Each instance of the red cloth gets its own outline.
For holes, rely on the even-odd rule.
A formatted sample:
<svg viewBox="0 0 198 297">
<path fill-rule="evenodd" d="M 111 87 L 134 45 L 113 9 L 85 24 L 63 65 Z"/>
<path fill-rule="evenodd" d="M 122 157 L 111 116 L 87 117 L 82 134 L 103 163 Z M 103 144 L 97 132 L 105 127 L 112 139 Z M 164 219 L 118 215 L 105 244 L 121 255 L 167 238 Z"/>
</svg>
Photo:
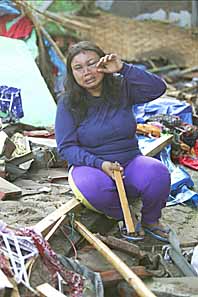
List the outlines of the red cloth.
<svg viewBox="0 0 198 297">
<path fill-rule="evenodd" d="M 188 167 L 195 170 L 198 170 L 198 159 L 196 156 L 195 158 L 188 156 L 179 156 L 178 161 L 179 163 Z"/>
<path fill-rule="evenodd" d="M 194 150 L 196 156 L 198 157 L 198 138 L 195 143 Z"/>
<path fill-rule="evenodd" d="M 194 147 L 191 150 L 191 155 L 180 155 L 174 158 L 177 163 L 178 161 L 178 163 L 190 168 L 198 171 L 198 139 L 196 139 Z"/>
<path fill-rule="evenodd" d="M 30 33 L 31 34 L 33 27 L 33 25 L 31 21 L 25 16 L 21 17 L 17 22 L 13 24 L 9 30 L 6 29 L 6 23 L 14 18 L 12 17 L 14 16 L 6 15 L 0 18 L 0 35 L 3 36 L 12 38 L 17 39 L 21 39 L 29 37 Z"/>
</svg>

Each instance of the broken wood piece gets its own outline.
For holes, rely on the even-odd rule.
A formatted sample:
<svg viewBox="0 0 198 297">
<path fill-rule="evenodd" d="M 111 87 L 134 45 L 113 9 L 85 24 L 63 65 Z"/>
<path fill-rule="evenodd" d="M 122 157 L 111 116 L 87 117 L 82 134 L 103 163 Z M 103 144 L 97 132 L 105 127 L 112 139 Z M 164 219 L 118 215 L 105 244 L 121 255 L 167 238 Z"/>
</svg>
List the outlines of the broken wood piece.
<svg viewBox="0 0 198 297">
<path fill-rule="evenodd" d="M 5 161 L 6 160 L 0 159 L 0 177 L 5 178 L 6 178 L 7 172 L 6 174 Z"/>
<path fill-rule="evenodd" d="M 166 78 L 169 78 L 171 82 L 174 82 L 180 79 L 181 78 L 182 78 L 187 74 L 191 73 L 192 72 L 197 72 L 198 70 L 198 66 L 196 66 L 182 70 L 177 69 L 169 72 L 166 76 Z"/>
<path fill-rule="evenodd" d="M 120 273 L 115 270 L 106 270 L 108 271 L 104 271 L 100 272 L 101 277 L 104 284 L 104 286 L 110 286 L 122 280 L 123 278 L 120 274 Z M 133 266 L 129 268 L 137 275 L 142 278 L 146 277 L 150 277 L 153 276 L 152 272 L 146 271 L 145 267 L 143 266 Z"/>
<path fill-rule="evenodd" d="M 66 217 L 66 215 L 64 215 L 61 217 L 60 218 L 47 234 L 45 237 L 46 240 L 49 240 L 50 238 L 54 233 Z"/>
<path fill-rule="evenodd" d="M 24 154 L 23 155 L 12 158 L 8 160 L 5 161 L 8 163 L 10 163 L 16 166 L 20 166 L 19 165 L 27 162 L 31 160 L 34 160 L 34 157 L 33 152 L 28 152 Z"/>
<path fill-rule="evenodd" d="M 145 252 L 141 250 L 139 246 L 134 244 L 134 243 L 129 242 L 122 240 L 124 239 L 119 239 L 115 237 L 111 236 L 108 236 L 106 237 L 99 234 L 96 234 L 96 237 L 103 241 L 106 244 L 110 247 L 131 254 L 136 257 L 141 258 L 142 258 L 145 256 Z"/>
<path fill-rule="evenodd" d="M 177 69 L 178 67 L 177 65 L 171 64 L 173 65 L 168 65 L 160 67 L 156 67 L 152 68 L 149 69 L 149 72 L 155 73 L 166 72 L 170 70 Z"/>
<path fill-rule="evenodd" d="M 10 158 L 12 154 L 16 148 L 16 146 L 13 142 L 3 130 L 1 130 L 0 133 L 0 155 L 5 155 L 6 158 Z"/>
<path fill-rule="evenodd" d="M 198 245 L 198 240 L 193 240 L 195 241 L 182 242 L 180 243 L 180 247 L 183 248 L 189 247 L 193 247 L 197 245 Z"/>
<path fill-rule="evenodd" d="M 128 234 L 135 233 L 135 228 L 130 211 L 128 201 L 126 195 L 126 193 L 124 187 L 123 180 L 121 174 L 121 172 L 117 170 L 114 170 L 115 181 L 116 183 L 117 188 L 119 195 L 120 200 L 125 222 L 127 231 Z"/>
<path fill-rule="evenodd" d="M 48 216 L 44 218 L 34 226 L 35 231 L 37 232 L 44 233 L 48 228 L 54 224 L 64 215 L 72 210 L 74 211 L 75 210 L 82 205 L 81 204 L 77 199 L 73 198 L 72 199 L 68 201 L 68 202 L 57 209 L 53 212 L 48 215 Z"/>
<path fill-rule="evenodd" d="M 74 225 L 78 232 L 89 242 L 106 258 L 108 262 L 110 262 L 123 277 L 134 289 L 140 297 L 156 297 L 145 285 L 141 279 L 119 258 L 116 254 L 112 252 L 110 248 L 109 248 L 100 240 L 89 231 L 84 225 L 79 222 L 75 220 Z"/>
<path fill-rule="evenodd" d="M 174 135 L 164 135 L 162 136 L 149 144 L 147 144 L 149 145 L 142 150 L 143 155 L 152 157 L 154 156 L 161 151 L 164 147 L 172 142 L 173 136 Z"/>
<path fill-rule="evenodd" d="M 10 297 L 20 297 L 20 295 L 17 284 L 14 279 L 9 280 L 12 282 L 13 286 L 12 292 Z"/>
<path fill-rule="evenodd" d="M 64 180 L 68 181 L 68 176 L 64 175 L 62 176 L 61 174 L 60 176 L 56 176 L 52 177 L 50 176 L 48 177 L 48 181 L 51 183 L 61 180 L 62 180 L 66 181 Z"/>
<path fill-rule="evenodd" d="M 58 291 L 50 285 L 47 283 L 43 283 L 45 284 L 39 285 L 40 286 L 36 287 L 36 289 L 40 294 L 40 296 L 45 297 L 65 297 L 67 296 L 62 293 Z"/>
<path fill-rule="evenodd" d="M 17 186 L 1 177 L 0 178 L 0 189 L 1 195 L 3 198 L 12 197 L 10 196 L 18 197 L 22 192 L 22 190 Z M 4 194 L 4 195 L 2 194 L 3 192 Z"/>
</svg>

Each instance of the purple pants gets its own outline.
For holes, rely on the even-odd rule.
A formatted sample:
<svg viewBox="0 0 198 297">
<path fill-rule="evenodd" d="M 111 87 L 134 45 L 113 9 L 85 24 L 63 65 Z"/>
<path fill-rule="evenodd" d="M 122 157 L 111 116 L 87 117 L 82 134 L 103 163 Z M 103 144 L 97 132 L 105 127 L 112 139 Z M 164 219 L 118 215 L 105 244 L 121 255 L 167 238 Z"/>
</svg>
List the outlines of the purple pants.
<svg viewBox="0 0 198 297">
<path fill-rule="evenodd" d="M 153 158 L 139 155 L 127 164 L 124 168 L 124 176 L 125 174 L 124 183 L 128 200 L 138 198 L 136 197 L 141 197 L 142 201 L 142 222 L 149 224 L 156 223 L 161 216 L 161 208 L 165 207 L 170 191 L 170 175 L 166 166 L 165 166 L 159 161 Z M 73 182 L 80 192 L 91 205 L 96 209 L 102 212 L 106 215 L 118 219 L 122 219 L 123 215 L 116 186 L 114 181 L 102 171 L 100 169 L 84 166 L 78 166 L 73 168 L 71 174 Z"/>
</svg>

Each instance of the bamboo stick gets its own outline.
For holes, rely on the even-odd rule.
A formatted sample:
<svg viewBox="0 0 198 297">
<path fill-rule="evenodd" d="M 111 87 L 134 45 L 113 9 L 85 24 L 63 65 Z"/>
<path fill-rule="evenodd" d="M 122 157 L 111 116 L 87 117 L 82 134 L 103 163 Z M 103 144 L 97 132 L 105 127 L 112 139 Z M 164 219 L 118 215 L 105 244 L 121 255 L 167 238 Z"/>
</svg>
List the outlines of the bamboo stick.
<svg viewBox="0 0 198 297">
<path fill-rule="evenodd" d="M 91 28 L 91 26 L 85 24 L 79 21 L 70 19 L 70 18 L 64 16 L 62 17 L 59 15 L 55 13 L 48 11 L 43 12 L 38 9 L 32 5 L 30 4 L 32 3 L 22 0 L 13 0 L 18 6 L 32 11 L 37 14 L 38 14 L 43 17 L 51 20 L 62 25 L 63 26 L 67 28 L 78 29 L 90 30 Z"/>
<path fill-rule="evenodd" d="M 128 201 L 126 196 L 126 192 L 125 191 L 122 177 L 120 171 L 116 170 L 114 170 L 114 172 L 115 180 L 119 195 L 120 200 L 123 213 L 126 226 L 127 230 L 127 233 L 135 233 L 135 229 L 134 225 L 130 211 Z"/>
<path fill-rule="evenodd" d="M 78 21 L 70 19 L 65 17 L 61 17 L 58 15 L 52 12 L 46 11 L 45 13 L 41 13 L 39 10 L 35 10 L 39 13 L 40 13 L 46 17 L 55 21 L 63 25 L 63 26 L 75 29 L 81 29 L 90 30 L 91 28 L 90 26 Z"/>
<path fill-rule="evenodd" d="M 59 48 L 55 42 L 48 33 L 42 25 L 40 25 L 40 27 L 41 31 L 48 41 L 50 42 L 54 49 L 56 53 L 59 57 L 64 63 L 65 64 L 66 64 L 66 60 L 65 56 L 64 56 Z"/>
<path fill-rule="evenodd" d="M 108 262 L 110 262 L 123 277 L 129 284 L 129 285 L 133 287 L 137 294 L 141 297 L 156 297 L 145 285 L 142 281 L 125 263 L 115 254 L 100 240 L 89 231 L 84 225 L 77 221 L 74 221 L 74 225 L 78 231 L 86 240 L 90 243 L 106 258 Z"/>
</svg>

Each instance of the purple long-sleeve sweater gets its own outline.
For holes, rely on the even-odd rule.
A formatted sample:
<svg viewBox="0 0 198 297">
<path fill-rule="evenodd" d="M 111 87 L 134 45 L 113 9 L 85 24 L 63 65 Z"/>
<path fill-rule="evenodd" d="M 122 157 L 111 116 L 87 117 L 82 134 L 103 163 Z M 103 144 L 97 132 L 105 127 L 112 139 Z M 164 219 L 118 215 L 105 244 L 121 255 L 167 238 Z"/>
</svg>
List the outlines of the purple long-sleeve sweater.
<svg viewBox="0 0 198 297">
<path fill-rule="evenodd" d="M 61 157 L 69 162 L 69 164 L 78 166 L 82 165 L 101 168 L 103 161 L 117 161 L 122 165 L 126 163 L 137 155 L 141 153 L 138 147 L 138 143 L 136 135 L 136 121 L 132 111 L 132 105 L 147 102 L 155 99 L 161 96 L 166 91 L 166 84 L 157 76 L 140 69 L 130 64 L 125 63 L 120 73 L 123 76 L 120 100 L 121 104 L 119 107 L 113 107 L 108 104 L 105 104 L 103 98 L 99 97 L 93 97 L 89 95 L 89 108 L 85 119 L 77 126 L 71 113 L 62 100 L 58 102 L 57 112 L 55 126 L 55 132 L 58 150 Z"/>
</svg>

